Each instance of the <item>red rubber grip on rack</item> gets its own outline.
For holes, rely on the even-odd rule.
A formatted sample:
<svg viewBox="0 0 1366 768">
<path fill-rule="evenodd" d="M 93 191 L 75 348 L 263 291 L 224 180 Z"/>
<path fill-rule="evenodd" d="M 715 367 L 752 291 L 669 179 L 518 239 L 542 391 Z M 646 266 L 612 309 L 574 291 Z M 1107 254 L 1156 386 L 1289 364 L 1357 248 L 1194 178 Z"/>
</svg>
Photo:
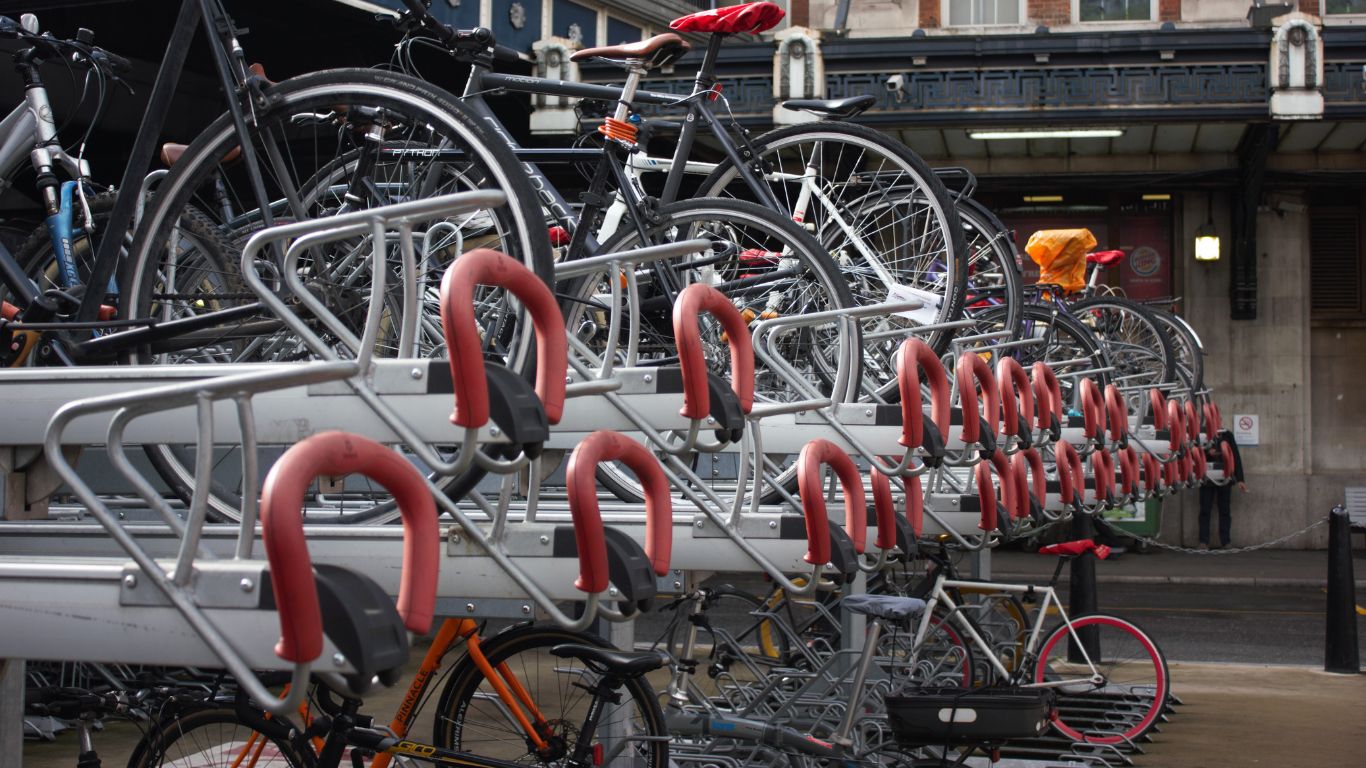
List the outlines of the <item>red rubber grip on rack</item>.
<svg viewBox="0 0 1366 768">
<path fill-rule="evenodd" d="M 669 484 L 655 456 L 638 442 L 611 430 L 599 430 L 585 437 L 571 453 L 566 472 L 567 491 L 581 571 L 574 587 L 586 593 L 598 593 L 608 588 L 609 578 L 607 554 L 597 495 L 597 470 L 600 463 L 618 460 L 634 473 L 645 492 L 646 528 L 645 549 L 655 573 L 661 577 L 669 571 L 672 540 L 672 507 Z"/>
<path fill-rule="evenodd" d="M 421 635 L 431 629 L 440 557 L 440 538 L 435 505 L 425 480 L 412 464 L 391 449 L 361 436 L 336 431 L 317 434 L 291 446 L 273 465 L 262 486 L 260 510 L 263 543 L 269 560 L 274 596 L 280 617 L 282 637 L 275 651 L 280 658 L 297 663 L 313 661 L 322 653 L 323 638 L 320 608 L 302 521 L 302 500 L 309 485 L 319 476 L 343 476 L 359 472 L 382 486 L 394 496 L 402 518 L 404 533 L 404 555 L 397 609 L 408 629 Z"/>
<path fill-rule="evenodd" d="M 1119 465 L 1121 481 L 1120 490 L 1124 496 L 1131 496 L 1139 480 L 1139 458 L 1136 450 L 1131 446 L 1126 446 L 1118 451 Z"/>
<path fill-rule="evenodd" d="M 1114 485 L 1114 459 L 1107 449 L 1102 448 L 1092 453 L 1090 459 L 1091 469 L 1094 482 L 1095 500 L 1097 504 L 1107 501 L 1113 495 Z"/>
<path fill-rule="evenodd" d="M 1055 449 L 1055 456 L 1060 484 L 1060 495 L 1062 500 L 1066 505 L 1075 502 L 1084 503 L 1084 480 L 1080 456 L 1070 443 L 1064 441 L 1058 443 Z"/>
<path fill-rule="evenodd" d="M 1202 411 L 1204 418 L 1204 430 L 1207 440 L 1213 441 L 1222 427 L 1220 413 L 1217 405 L 1211 401 L 1207 401 L 1202 407 Z"/>
<path fill-rule="evenodd" d="M 1152 416 L 1154 428 L 1157 430 L 1162 430 L 1167 428 L 1167 402 L 1161 391 L 1157 388 L 1153 387 L 1148 392 L 1150 409 Z"/>
<path fill-rule="evenodd" d="M 825 503 L 821 467 L 827 465 L 833 469 L 840 481 L 845 497 L 845 528 L 859 554 L 865 551 L 867 514 L 861 474 L 849 455 L 833 443 L 824 439 L 815 439 L 806 444 L 800 453 L 797 466 L 798 492 L 806 519 L 809 549 L 805 561 L 812 564 L 822 564 L 829 561 L 828 515 Z"/>
<path fill-rule="evenodd" d="M 1005 507 L 1008 515 L 1015 515 L 1017 503 L 1015 491 L 1015 484 L 1010 462 L 1002 450 L 998 448 L 991 457 L 990 461 L 999 481 L 1001 489 L 1001 500 Z"/>
<path fill-rule="evenodd" d="M 996 373 L 1003 416 L 1002 433 L 1006 435 L 1020 437 L 1017 433 L 1020 415 L 1024 415 L 1027 424 L 1033 421 L 1035 406 L 1031 383 L 1022 366 L 1013 357 L 1000 359 L 997 365 Z"/>
<path fill-rule="evenodd" d="M 1042 456 L 1039 450 L 1035 448 L 1030 448 L 1017 454 L 1017 461 L 1027 462 L 1032 479 L 1034 497 L 1042 504 L 1047 496 L 1047 479 Z"/>
<path fill-rule="evenodd" d="M 1198 442 L 1200 431 L 1200 415 L 1193 401 L 1187 400 L 1183 402 L 1184 416 L 1184 422 L 1186 429 L 1187 439 L 1191 442 Z"/>
<path fill-rule="evenodd" d="M 870 471 L 870 475 L 878 533 L 875 544 L 881 550 L 890 550 L 896 546 L 895 516 L 896 512 L 892 495 L 890 479 L 884 474 L 874 469 Z"/>
<path fill-rule="evenodd" d="M 489 285 L 504 288 L 516 296 L 531 316 L 536 335 L 537 357 L 536 392 L 542 403 L 549 423 L 558 424 L 564 409 L 567 363 L 567 343 L 563 318 L 557 300 L 543 281 L 518 261 L 494 250 L 480 248 L 460 256 L 444 274 L 441 289 L 441 322 L 450 358 L 455 404 L 451 423 L 468 428 L 483 427 L 489 420 L 489 399 L 484 368 L 483 343 L 474 316 L 475 285 Z"/>
<path fill-rule="evenodd" d="M 978 528 L 984 531 L 991 531 L 996 529 L 998 525 L 998 519 L 996 491 L 992 481 L 992 471 L 991 462 L 981 461 L 975 465 L 973 469 L 977 485 L 980 510 L 980 518 Z"/>
<path fill-rule="evenodd" d="M 0 302 L 0 316 L 5 320 L 12 320 L 17 317 L 20 311 L 19 307 L 6 301 Z"/>
<path fill-rule="evenodd" d="M 956 374 L 959 402 L 963 417 L 961 439 L 965 444 L 978 443 L 981 436 L 979 416 L 984 418 L 993 438 L 999 433 L 1000 407 L 995 379 L 989 367 L 979 354 L 969 351 L 961 355 L 956 366 Z M 981 396 L 985 400 L 987 413 L 979 413 L 977 385 L 981 386 Z"/>
<path fill-rule="evenodd" d="M 1191 452 L 1193 466 L 1191 470 L 1193 474 L 1193 479 L 1198 482 L 1206 479 L 1208 471 L 1208 463 L 1203 450 L 1196 449 Z"/>
<path fill-rule="evenodd" d="M 906 516 L 914 534 L 918 539 L 921 535 L 923 530 L 923 514 L 924 506 L 923 491 L 920 476 L 914 475 L 903 480 L 906 491 L 906 504 L 905 508 Z"/>
<path fill-rule="evenodd" d="M 1182 473 L 1181 466 L 1184 460 L 1183 458 L 1178 458 L 1177 460 L 1169 462 L 1163 466 L 1164 481 L 1167 486 L 1174 488 L 1182 482 Z"/>
<path fill-rule="evenodd" d="M 1012 482 L 1012 491 L 1015 503 L 1011 515 L 1016 519 L 1028 517 L 1030 509 L 1029 499 L 1030 472 L 1028 462 L 1022 453 L 1017 453 L 1011 458 L 1010 471 Z"/>
<path fill-rule="evenodd" d="M 1232 447 L 1227 441 L 1220 441 L 1220 449 L 1224 467 L 1225 477 L 1230 480 L 1234 480 L 1236 468 L 1236 462 Z"/>
<path fill-rule="evenodd" d="M 1158 492 L 1162 487 L 1161 465 L 1157 458 L 1151 454 L 1146 453 L 1142 455 L 1142 469 L 1145 491 L 1150 494 Z"/>
<path fill-rule="evenodd" d="M 744 318 L 724 294 L 709 285 L 695 283 L 683 289 L 673 309 L 672 323 L 683 376 L 684 404 L 680 415 L 690 419 L 706 419 L 710 413 L 706 360 L 701 339 L 698 315 L 704 311 L 716 318 L 725 331 L 731 359 L 731 385 L 743 412 L 749 414 L 753 404 L 755 380 L 755 364 L 750 333 Z"/>
<path fill-rule="evenodd" d="M 1116 441 L 1122 440 L 1127 436 L 1128 420 L 1128 414 L 1127 405 L 1122 394 L 1117 386 L 1112 383 L 1105 386 L 1104 397 L 1111 440 Z"/>
<path fill-rule="evenodd" d="M 1038 429 L 1050 429 L 1052 424 L 1048 422 L 1050 409 L 1053 416 L 1061 423 L 1063 419 L 1063 409 L 1060 386 L 1055 374 L 1051 367 L 1043 362 L 1035 362 L 1031 369 L 1031 380 L 1033 384 L 1035 397 L 1040 404 L 1038 408 L 1039 416 Z M 1048 403 L 1047 410 L 1043 405 L 1044 401 Z"/>
<path fill-rule="evenodd" d="M 1186 433 L 1184 413 L 1180 403 L 1174 400 L 1167 400 L 1167 425 L 1169 429 L 1169 452 L 1177 452 L 1185 440 Z"/>
<path fill-rule="evenodd" d="M 903 429 L 899 444 L 907 448 L 920 446 L 923 442 L 923 398 L 920 391 L 922 373 L 931 392 L 931 418 L 942 434 L 947 434 L 950 417 L 950 387 L 941 361 L 929 346 L 920 338 L 910 338 L 902 343 L 897 361 L 897 373 L 902 412 Z"/>
<path fill-rule="evenodd" d="M 1106 427 L 1106 418 L 1103 399 L 1100 388 L 1090 377 L 1080 379 L 1080 398 L 1084 419 L 1084 436 L 1089 440 L 1103 440 Z"/>
</svg>

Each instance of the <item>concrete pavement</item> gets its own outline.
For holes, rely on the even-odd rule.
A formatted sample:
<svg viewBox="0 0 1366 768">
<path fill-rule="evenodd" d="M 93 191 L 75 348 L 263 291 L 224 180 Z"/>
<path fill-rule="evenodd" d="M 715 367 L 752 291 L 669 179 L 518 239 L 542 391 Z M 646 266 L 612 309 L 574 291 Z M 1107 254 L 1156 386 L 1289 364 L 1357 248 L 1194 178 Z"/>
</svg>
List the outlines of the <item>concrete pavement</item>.
<svg viewBox="0 0 1366 768">
<path fill-rule="evenodd" d="M 1129 551 L 1120 556 L 1096 564 L 1098 582 L 1127 583 L 1230 585 L 1249 586 L 1322 586 L 1327 582 L 1327 553 L 1322 550 L 1260 550 L 1244 553 L 1213 550 L 1203 554 L 1189 554 L 1154 548 L 1147 555 Z M 998 551 L 991 552 L 992 575 L 998 578 L 1018 577 L 1045 581 L 1050 577 L 1057 562 L 1056 558 L 1020 551 Z M 1354 575 L 1361 599 L 1366 601 L 1366 552 L 1357 548 L 1354 552 Z"/>
</svg>

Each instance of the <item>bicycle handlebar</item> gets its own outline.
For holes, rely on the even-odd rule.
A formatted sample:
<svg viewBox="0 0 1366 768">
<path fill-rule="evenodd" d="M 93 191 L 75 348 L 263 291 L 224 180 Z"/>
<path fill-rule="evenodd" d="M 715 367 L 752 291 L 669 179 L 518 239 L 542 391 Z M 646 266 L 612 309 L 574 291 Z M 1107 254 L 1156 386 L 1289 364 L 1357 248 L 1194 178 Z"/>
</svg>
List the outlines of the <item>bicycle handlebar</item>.
<svg viewBox="0 0 1366 768">
<path fill-rule="evenodd" d="M 655 457 L 641 444 L 614 431 L 600 429 L 582 440 L 571 454 L 566 470 L 567 492 L 580 560 L 580 574 L 575 587 L 591 595 L 607 589 L 609 584 L 609 567 L 597 493 L 597 470 L 600 463 L 619 460 L 635 473 L 645 492 L 646 528 L 645 550 L 656 575 L 662 576 L 668 573 L 671 555 L 673 517 L 669 483 Z"/>
<path fill-rule="evenodd" d="M 555 296 L 542 280 L 518 261 L 497 251 L 481 248 L 462 255 L 444 274 L 441 289 L 441 322 L 449 353 L 455 404 L 450 422 L 466 428 L 480 428 L 489 421 L 489 394 L 484 368 L 483 345 L 474 315 L 474 286 L 481 284 L 505 288 L 520 300 L 532 318 L 537 344 L 536 392 L 543 405 L 549 424 L 557 424 L 563 414 L 568 356 L 564 322 Z"/>
<path fill-rule="evenodd" d="M 303 526 L 301 501 L 309 484 L 320 475 L 341 476 L 357 473 L 374 480 L 395 496 L 404 529 L 404 557 L 397 608 L 408 630 L 424 635 L 430 628 L 434 610 L 440 554 L 440 539 L 435 506 L 426 482 L 413 465 L 397 453 L 369 439 L 345 432 L 324 432 L 308 438 L 290 447 L 272 467 L 262 486 L 260 512 L 263 540 L 273 580 L 273 589 L 281 624 L 281 639 L 275 650 L 280 658 L 302 664 L 315 660 L 323 650 L 323 631 L 319 601 Z"/>
<path fill-rule="evenodd" d="M 679 360 L 683 373 L 684 404 L 680 414 L 691 419 L 706 419 L 710 412 L 706 359 L 702 346 L 698 315 L 704 311 L 716 318 L 724 329 L 730 353 L 732 389 L 739 400 L 742 411 L 748 415 L 753 405 L 755 378 L 755 364 L 751 337 L 744 319 L 726 296 L 713 287 L 695 282 L 681 292 L 674 307 L 672 320 Z"/>
<path fill-rule="evenodd" d="M 800 452 L 797 465 L 798 493 L 802 506 L 808 534 L 808 551 L 804 558 L 805 562 L 814 565 L 822 565 L 829 562 L 831 554 L 828 516 L 821 479 L 821 465 L 828 465 L 835 470 L 843 488 L 846 517 L 845 526 L 857 553 L 863 553 L 866 542 L 866 504 L 860 474 L 849 455 L 833 443 L 824 439 L 815 439 L 806 444 Z"/>
<path fill-rule="evenodd" d="M 492 30 L 481 27 L 466 30 L 452 27 L 435 18 L 423 0 L 402 0 L 409 12 L 406 18 L 411 20 L 411 24 L 435 36 L 437 40 L 453 51 L 462 50 L 489 51 L 495 60 L 504 61 L 521 61 L 521 54 L 515 50 L 497 43 Z"/>
</svg>

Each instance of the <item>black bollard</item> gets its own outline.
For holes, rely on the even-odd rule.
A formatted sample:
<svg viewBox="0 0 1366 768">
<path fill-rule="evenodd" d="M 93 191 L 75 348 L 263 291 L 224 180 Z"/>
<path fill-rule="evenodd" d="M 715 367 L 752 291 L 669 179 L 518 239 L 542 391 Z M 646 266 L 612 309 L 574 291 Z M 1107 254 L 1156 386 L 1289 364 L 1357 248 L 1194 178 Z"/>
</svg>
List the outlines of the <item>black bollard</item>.
<svg viewBox="0 0 1366 768">
<path fill-rule="evenodd" d="M 1355 674 L 1360 673 L 1360 663 L 1357 628 L 1355 587 L 1350 537 L 1351 533 L 1351 520 L 1344 507 L 1340 505 L 1331 510 L 1329 521 L 1326 634 L 1325 655 L 1325 672 Z"/>
<path fill-rule="evenodd" d="M 1074 618 L 1098 613 L 1095 574 L 1096 556 L 1090 551 L 1073 558 L 1070 565 L 1069 582 L 1069 617 Z M 1086 649 L 1086 655 L 1094 662 L 1100 662 L 1100 652 L 1097 627 L 1086 627 L 1077 630 L 1077 634 Z M 1095 537 L 1091 516 L 1077 511 L 1072 516 L 1072 540 L 1090 539 Z M 1069 638 L 1068 660 L 1075 663 L 1084 663 L 1084 657 Z"/>
</svg>

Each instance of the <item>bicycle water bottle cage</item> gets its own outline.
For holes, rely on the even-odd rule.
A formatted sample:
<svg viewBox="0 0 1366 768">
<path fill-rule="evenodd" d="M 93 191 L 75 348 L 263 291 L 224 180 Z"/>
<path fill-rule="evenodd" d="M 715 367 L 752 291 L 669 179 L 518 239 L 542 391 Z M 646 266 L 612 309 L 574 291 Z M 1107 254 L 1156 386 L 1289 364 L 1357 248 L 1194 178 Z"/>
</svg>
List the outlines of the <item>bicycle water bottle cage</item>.
<svg viewBox="0 0 1366 768">
<path fill-rule="evenodd" d="M 383 686 L 393 685 L 400 679 L 409 657 L 408 633 L 391 597 L 369 577 L 337 565 L 317 564 L 314 569 L 324 633 L 357 672 L 344 676 L 353 694 L 360 695 L 371 687 L 377 675 Z M 274 611 L 276 607 L 272 588 L 262 590 L 261 608 Z"/>
<path fill-rule="evenodd" d="M 537 458 L 541 454 L 542 446 L 549 436 L 549 425 L 544 407 L 531 382 L 495 361 L 484 361 L 485 373 L 489 397 L 489 416 L 510 443 L 512 457 L 522 450 L 531 458 Z M 448 365 L 431 365 L 429 369 L 428 394 L 442 394 L 454 392 Z"/>
<path fill-rule="evenodd" d="M 709 414 L 715 421 L 715 440 L 725 443 L 736 443 L 741 440 L 745 425 L 745 415 L 738 398 L 728 381 L 715 372 L 707 371 L 707 381 L 709 397 Z M 684 392 L 682 370 L 680 366 L 658 368 L 656 393 L 681 394 Z"/>
<path fill-rule="evenodd" d="M 876 97 L 870 93 L 856 96 L 839 99 L 790 99 L 781 103 L 784 109 L 795 111 L 805 111 L 825 117 L 840 120 L 850 120 L 873 106 L 876 102 Z"/>
</svg>

